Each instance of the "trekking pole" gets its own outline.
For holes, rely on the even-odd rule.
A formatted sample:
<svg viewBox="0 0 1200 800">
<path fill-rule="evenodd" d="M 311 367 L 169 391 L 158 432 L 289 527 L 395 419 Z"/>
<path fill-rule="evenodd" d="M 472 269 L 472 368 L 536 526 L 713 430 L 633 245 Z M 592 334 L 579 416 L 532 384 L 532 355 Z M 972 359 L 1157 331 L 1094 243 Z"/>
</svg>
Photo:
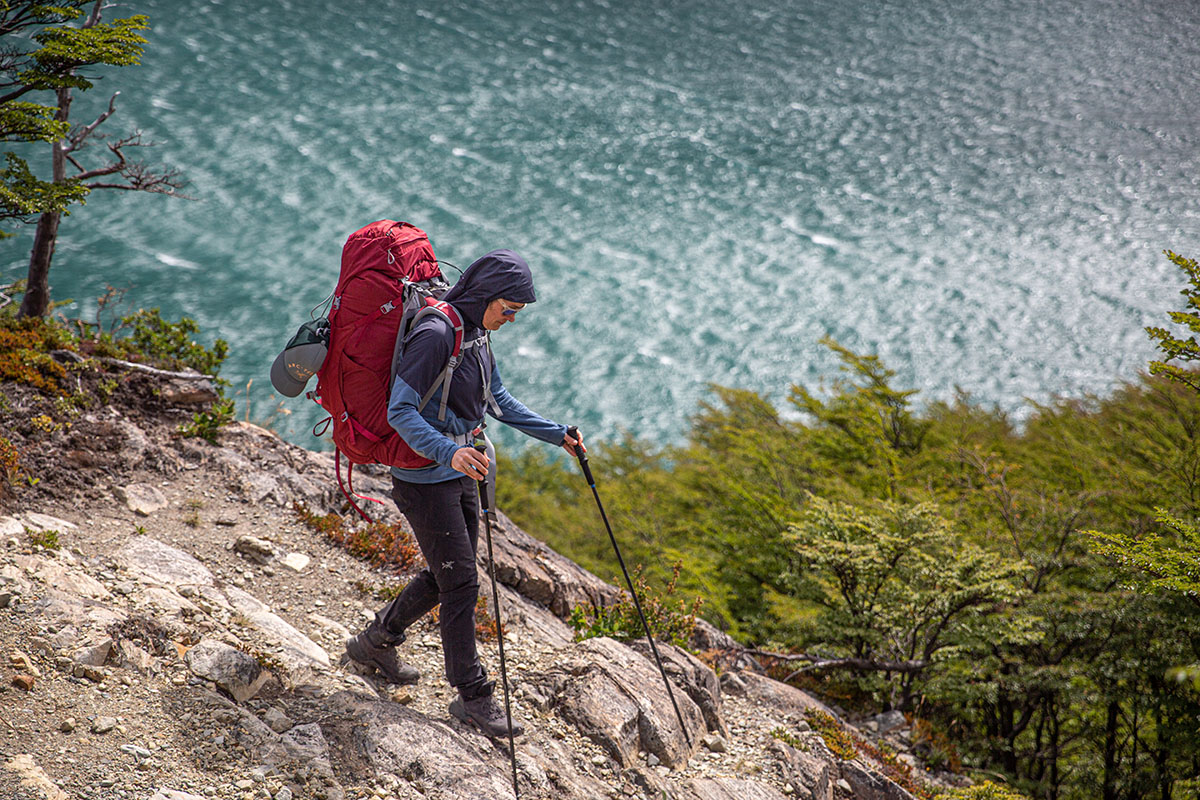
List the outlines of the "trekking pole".
<svg viewBox="0 0 1200 800">
<path fill-rule="evenodd" d="M 486 475 L 478 481 L 478 492 L 483 513 L 488 556 L 489 573 L 491 582 L 493 602 L 501 668 L 502 681 L 510 751 L 514 797 L 519 798 L 517 763 L 515 756 L 515 745 L 513 733 L 508 681 L 507 676 L 503 633 L 493 551 L 491 523 L 496 513 L 489 507 Z M 474 446 L 477 451 L 486 454 L 487 446 L 478 441 Z"/>
<path fill-rule="evenodd" d="M 678 705 L 647 621 L 642 610 L 641 604 L 627 569 L 598 493 L 588 462 L 586 452 L 582 446 L 575 446 L 575 452 L 585 477 L 594 496 L 598 508 L 633 600 L 637 612 L 648 639 L 649 645 L 661 674 L 682 731 L 689 748 L 693 745 Z M 578 439 L 578 427 L 572 426 L 567 429 L 571 438 Z"/>
</svg>

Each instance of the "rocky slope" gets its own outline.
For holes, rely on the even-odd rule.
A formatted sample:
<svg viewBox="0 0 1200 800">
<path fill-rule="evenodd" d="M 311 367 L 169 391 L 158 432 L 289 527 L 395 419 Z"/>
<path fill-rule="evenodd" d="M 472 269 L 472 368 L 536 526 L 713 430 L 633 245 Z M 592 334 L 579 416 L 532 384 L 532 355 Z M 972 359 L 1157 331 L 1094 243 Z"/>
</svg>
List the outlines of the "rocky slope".
<svg viewBox="0 0 1200 800">
<path fill-rule="evenodd" d="M 32 426 L 47 399 L 6 384 L 5 438 L 19 444 L 24 458 L 0 504 L 0 667 L 0 797 L 26 800 L 232 798 L 512 798 L 507 742 L 495 743 L 451 717 L 435 620 L 430 615 L 413 629 L 401 655 L 423 671 L 417 686 L 393 688 L 339 666 L 343 640 L 369 620 L 383 590 L 404 585 L 405 575 L 374 568 L 300 522 L 293 502 L 322 513 L 340 508 L 331 458 L 283 442 L 270 432 L 246 423 L 225 427 L 216 445 L 176 434 L 204 393 L 181 387 L 154 389 L 158 408 L 102 407 Z M 577 603 L 613 599 L 617 591 L 502 518 L 494 538 L 514 708 L 529 730 L 517 743 L 520 797 L 564 800 L 626 797 L 687 800 L 754 800 L 912 797 L 885 776 L 866 741 L 904 748 L 906 729 L 900 715 L 883 715 L 861 731 L 858 757 L 839 759 L 809 722 L 825 706 L 806 694 L 757 674 L 733 643 L 705 625 L 697 632 L 705 648 L 725 647 L 730 666 L 719 675 L 684 650 L 660 644 L 687 729 L 684 735 L 645 642 L 631 646 L 604 638 L 577 643 L 563 619 Z M 386 498 L 384 474 L 357 476 L 360 492 Z M 483 643 L 482 658 L 498 678 L 497 646 Z M 386 518 L 397 518 L 390 505 L 371 506 Z M 481 584 L 487 588 L 485 551 L 480 558 Z"/>
</svg>

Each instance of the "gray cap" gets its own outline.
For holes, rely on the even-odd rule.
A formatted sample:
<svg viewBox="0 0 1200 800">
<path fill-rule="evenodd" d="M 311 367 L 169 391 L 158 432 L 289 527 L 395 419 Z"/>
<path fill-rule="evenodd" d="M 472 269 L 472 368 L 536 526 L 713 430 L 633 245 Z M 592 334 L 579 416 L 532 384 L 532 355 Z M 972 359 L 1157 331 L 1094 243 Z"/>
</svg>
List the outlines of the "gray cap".
<svg viewBox="0 0 1200 800">
<path fill-rule="evenodd" d="M 308 381 L 321 367 L 327 354 L 329 337 L 329 321 L 323 317 L 303 324 L 275 359 L 270 372 L 271 381 L 276 391 L 288 397 L 295 397 L 303 391 Z"/>
</svg>

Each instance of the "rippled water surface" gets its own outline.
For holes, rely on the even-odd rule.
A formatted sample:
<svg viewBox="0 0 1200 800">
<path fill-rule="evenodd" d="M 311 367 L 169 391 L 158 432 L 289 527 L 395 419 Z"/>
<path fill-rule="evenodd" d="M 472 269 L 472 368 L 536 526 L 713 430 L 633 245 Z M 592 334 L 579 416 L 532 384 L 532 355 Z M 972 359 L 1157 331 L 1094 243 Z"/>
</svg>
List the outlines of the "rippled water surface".
<svg viewBox="0 0 1200 800">
<path fill-rule="evenodd" d="M 818 342 L 826 334 L 857 350 L 876 352 L 925 398 L 948 397 L 956 386 L 1007 409 L 1055 395 L 1102 391 L 1141 368 L 1153 351 L 1142 330 L 1178 302 L 1179 277 L 1160 250 L 1200 255 L 1200 184 L 1195 76 L 1200 73 L 1200 7 L 1194 2 L 833 2 L 414 2 L 158 2 L 123 6 L 149 15 L 153 30 L 142 67 L 113 71 L 73 108 L 77 122 L 94 114 L 113 89 L 122 92 L 110 132 L 138 126 L 160 144 L 150 154 L 188 174 L 192 202 L 109 191 L 66 219 L 52 275 L 53 293 L 89 315 L 106 284 L 130 287 L 130 303 L 194 317 L 233 347 L 224 373 L 260 420 L 276 406 L 266 371 L 278 348 L 332 288 L 346 234 L 375 218 L 407 219 L 429 230 L 438 255 L 462 266 L 491 248 L 512 247 L 535 269 L 540 301 L 495 338 L 507 385 L 533 408 L 608 437 L 620 430 L 675 440 L 711 382 L 757 389 L 782 402 L 790 383 L 815 384 L 836 374 L 836 360 Z M 320 410 L 297 398 L 276 425 L 303 443 Z M 6 280 L 23 274 L 28 231 L 1 246 Z"/>
</svg>

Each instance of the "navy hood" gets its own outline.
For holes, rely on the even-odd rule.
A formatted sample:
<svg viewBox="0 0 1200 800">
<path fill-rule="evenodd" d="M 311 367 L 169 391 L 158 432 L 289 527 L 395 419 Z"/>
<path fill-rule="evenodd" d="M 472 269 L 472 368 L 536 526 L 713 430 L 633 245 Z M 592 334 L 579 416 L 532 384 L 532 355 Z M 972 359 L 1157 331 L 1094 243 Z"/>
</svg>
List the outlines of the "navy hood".
<svg viewBox="0 0 1200 800">
<path fill-rule="evenodd" d="M 441 299 L 453 305 L 459 312 L 468 326 L 482 329 L 482 320 L 488 304 L 494 299 L 501 298 L 518 303 L 532 303 L 536 301 L 531 270 L 524 259 L 511 250 L 496 250 L 488 253 L 471 264 L 455 284 Z"/>
</svg>

